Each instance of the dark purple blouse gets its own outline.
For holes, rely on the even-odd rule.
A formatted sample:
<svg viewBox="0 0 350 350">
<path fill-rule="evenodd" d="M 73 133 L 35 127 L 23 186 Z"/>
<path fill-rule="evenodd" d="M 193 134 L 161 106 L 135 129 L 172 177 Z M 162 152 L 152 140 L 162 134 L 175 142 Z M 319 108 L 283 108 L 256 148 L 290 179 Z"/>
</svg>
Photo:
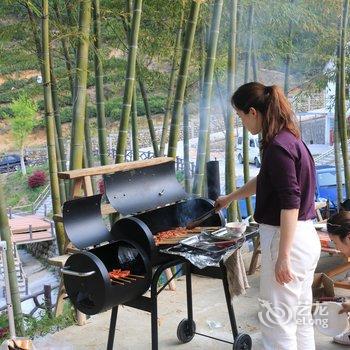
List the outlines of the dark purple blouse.
<svg viewBox="0 0 350 350">
<path fill-rule="evenodd" d="M 280 226 L 280 213 L 282 209 L 299 209 L 299 215 L 298 220 L 306 220 L 315 218 L 315 165 L 311 153 L 301 139 L 297 139 L 293 134 L 286 130 L 281 130 L 268 145 L 264 151 L 260 171 L 257 177 L 256 202 L 254 218 L 257 222 L 275 226 Z"/>
</svg>

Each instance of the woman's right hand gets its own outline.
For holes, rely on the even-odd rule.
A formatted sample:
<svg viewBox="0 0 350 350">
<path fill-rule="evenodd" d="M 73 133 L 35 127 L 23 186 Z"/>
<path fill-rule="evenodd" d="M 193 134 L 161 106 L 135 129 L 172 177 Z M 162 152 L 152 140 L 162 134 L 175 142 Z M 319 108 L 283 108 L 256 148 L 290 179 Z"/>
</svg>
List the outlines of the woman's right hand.
<svg viewBox="0 0 350 350">
<path fill-rule="evenodd" d="M 227 207 L 231 202 L 232 201 L 229 196 L 230 195 L 225 195 L 217 198 L 214 205 L 215 209 L 216 213 L 217 212 L 222 209 Z"/>
</svg>

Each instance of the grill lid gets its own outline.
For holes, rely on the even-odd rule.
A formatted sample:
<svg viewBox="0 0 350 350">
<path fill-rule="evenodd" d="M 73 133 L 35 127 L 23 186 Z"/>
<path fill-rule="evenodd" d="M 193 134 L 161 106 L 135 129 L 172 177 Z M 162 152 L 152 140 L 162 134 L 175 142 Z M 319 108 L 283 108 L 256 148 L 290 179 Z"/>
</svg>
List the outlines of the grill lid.
<svg viewBox="0 0 350 350">
<path fill-rule="evenodd" d="M 175 169 L 175 164 L 174 159 L 170 161 L 152 165 L 146 167 L 130 170 L 117 172 L 104 177 L 106 190 L 106 195 L 110 203 L 117 211 L 123 215 L 135 214 L 141 212 L 152 210 L 159 207 L 182 200 L 188 197 L 186 192 L 176 178 Z"/>
<path fill-rule="evenodd" d="M 102 194 L 74 199 L 65 202 L 63 206 L 63 221 L 65 229 L 69 239 L 76 247 L 80 249 L 99 244 L 103 242 L 111 241 L 113 237 L 111 235 L 104 223 L 101 212 L 101 202 Z"/>
</svg>

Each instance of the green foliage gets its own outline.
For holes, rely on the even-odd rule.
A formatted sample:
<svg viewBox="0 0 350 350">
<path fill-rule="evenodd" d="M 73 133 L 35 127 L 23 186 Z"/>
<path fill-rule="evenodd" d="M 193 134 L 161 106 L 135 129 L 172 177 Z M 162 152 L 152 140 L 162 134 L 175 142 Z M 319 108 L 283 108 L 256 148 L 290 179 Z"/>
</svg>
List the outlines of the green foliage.
<svg viewBox="0 0 350 350">
<path fill-rule="evenodd" d="M 276 69 L 283 70 L 287 53 L 291 56 L 292 63 L 291 68 L 291 73 L 296 74 L 303 80 L 307 80 L 307 78 L 322 74 L 324 66 L 334 55 L 336 43 L 338 38 L 337 29 L 338 17 L 340 13 L 340 6 L 341 2 L 332 0 L 318 1 L 319 0 L 295 1 L 286 0 L 282 1 L 264 0 L 265 1 L 256 3 L 256 11 L 257 15 L 255 19 L 254 30 L 254 34 L 258 49 L 259 58 L 265 62 L 264 64 Z M 289 20 L 292 24 L 292 38 L 291 43 L 288 39 L 288 30 Z M 246 23 L 246 15 L 244 12 L 243 22 Z M 245 30 L 244 24 L 239 30 Z M 245 11 L 245 7 L 241 10 Z"/>
<path fill-rule="evenodd" d="M 328 78 L 323 71 L 325 63 L 334 56 L 336 42 L 338 38 L 337 25 L 341 9 L 341 1 L 331 0 L 308 0 L 302 1 L 276 0 L 240 0 L 239 11 L 242 15 L 238 28 L 238 66 L 243 64 L 246 41 L 247 8 L 253 2 L 255 7 L 254 36 L 257 56 L 260 68 L 283 71 L 287 54 L 291 56 L 291 71 L 300 83 L 311 78 L 313 83 L 304 88 L 309 90 L 323 88 Z M 141 67 L 142 76 L 149 96 L 166 94 L 173 49 L 180 18 L 181 8 L 185 5 L 185 25 L 187 21 L 191 1 L 173 0 L 160 0 L 156 1 L 144 1 L 139 38 L 138 62 Z M 125 30 L 122 19 L 127 17 L 125 3 L 112 0 L 101 1 L 102 47 L 101 59 L 104 69 L 105 94 L 112 118 L 117 119 L 120 114 L 119 102 L 114 102 L 122 93 L 125 81 L 126 59 L 127 48 Z M 25 7 L 17 1 L 7 1 L 0 8 L 0 15 L 3 20 L 0 33 L 0 74 L 8 74 L 29 69 L 40 70 L 31 28 Z M 79 2 L 58 1 L 62 17 L 59 22 L 50 6 L 50 19 L 51 39 L 54 49 L 53 53 L 59 100 L 65 122 L 71 119 L 71 105 L 68 78 L 60 41 L 62 37 L 68 38 L 74 74 L 76 73 L 74 51 L 76 44 L 78 9 Z M 190 73 L 188 81 L 189 99 L 197 100 L 198 72 L 200 62 L 200 28 L 209 24 L 213 1 L 205 1 L 202 5 L 191 61 Z M 38 100 L 38 107 L 42 109 L 42 86 L 35 82 L 35 78 L 16 81 L 9 80 L 0 86 L 0 103 L 9 103 L 23 92 Z M 227 60 L 228 24 L 230 13 L 224 10 L 220 32 L 216 65 L 217 72 L 225 72 Z M 93 49 L 91 44 L 90 50 L 88 87 L 94 88 Z M 40 32 L 40 2 L 30 2 L 38 29 Z M 293 40 L 288 39 L 288 25 L 291 20 L 293 25 Z M 0 108 L 0 119 L 5 113 L 11 115 L 6 107 Z M 69 14 L 66 10 L 66 3 L 69 7 Z M 145 114 L 141 109 L 139 114 Z M 242 69 L 238 69 L 239 76 Z M 143 109 L 141 103 L 138 108 Z"/>
<path fill-rule="evenodd" d="M 0 120 L 3 119 L 5 119 L 7 117 L 12 117 L 13 115 L 12 113 L 12 109 L 8 106 L 2 106 L 4 107 L 0 107 Z"/>
<path fill-rule="evenodd" d="M 43 336 L 49 333 L 53 333 L 72 325 L 75 323 L 74 316 L 74 309 L 70 303 L 66 301 L 62 315 L 55 317 L 50 317 L 46 311 L 41 311 L 40 315 L 36 318 L 32 316 L 24 316 L 25 329 L 25 333 L 27 337 L 32 338 L 39 336 Z M 0 329 L 8 330 L 8 318 L 6 313 L 2 313 L 0 316 Z M 6 331 L 4 332 L 0 332 L 0 343 L 8 339 L 9 335 Z"/>
<path fill-rule="evenodd" d="M 25 95 L 21 95 L 17 100 L 13 100 L 12 104 L 10 106 L 13 116 L 8 118 L 11 127 L 11 131 L 13 134 L 20 149 L 22 149 L 24 145 L 25 141 L 27 137 L 33 130 L 37 123 L 36 119 L 37 107 L 36 102 L 32 100 Z"/>
<path fill-rule="evenodd" d="M 123 102 L 122 97 L 112 99 L 105 101 L 105 109 L 106 117 L 112 120 L 119 120 L 121 115 L 122 105 Z M 150 109 L 152 114 L 164 113 L 164 109 L 166 98 L 165 96 L 159 96 L 153 95 L 149 97 L 149 103 Z M 72 106 L 68 106 L 61 109 L 61 115 L 60 113 L 62 123 L 71 122 L 72 118 Z M 139 116 L 146 115 L 144 106 L 143 101 L 140 96 L 137 102 L 138 114 Z M 94 105 L 88 105 L 88 114 L 89 118 L 96 118 L 96 109 Z"/>
<path fill-rule="evenodd" d="M 61 108 L 60 113 L 61 121 L 62 123 L 71 122 L 72 120 L 72 107 L 70 106 L 66 106 L 68 107 Z"/>
<path fill-rule="evenodd" d="M 0 103 L 11 103 L 14 99 L 18 99 L 21 95 L 25 94 L 25 95 L 34 97 L 42 93 L 42 86 L 36 82 L 36 78 L 32 78 L 28 79 L 23 79 L 17 80 L 11 79 L 6 81 L 4 84 L 0 85 Z"/>
<path fill-rule="evenodd" d="M 106 101 L 106 117 L 115 120 L 119 120 L 121 114 L 123 101 L 122 98 L 118 98 Z M 155 96 L 153 95 L 148 97 L 149 106 L 150 108 L 151 114 L 164 113 L 164 109 L 166 98 L 165 96 Z M 139 116 L 145 115 L 146 113 L 143 101 L 141 98 L 138 98 L 137 103 L 137 112 Z"/>
<path fill-rule="evenodd" d="M 43 311 L 38 319 L 27 315 L 24 319 L 26 330 L 26 335 L 31 338 L 38 336 L 43 336 L 49 333 L 53 333 L 72 325 L 75 323 L 74 314 L 74 309 L 71 304 L 66 302 L 64 306 L 63 314 L 57 317 L 50 317 L 48 313 Z"/>
<path fill-rule="evenodd" d="M 184 172 L 180 171 L 177 171 L 176 173 L 176 177 L 177 181 L 183 185 L 184 183 L 185 176 Z"/>
<path fill-rule="evenodd" d="M 9 207 L 13 207 L 32 204 L 37 198 L 43 189 L 39 187 L 31 189 L 28 186 L 26 179 L 24 179 L 20 171 L 10 173 L 1 175 L 0 180 L 3 180 L 3 184 L 4 194 L 6 199 L 6 203 Z M 33 174 L 37 170 L 42 170 L 48 173 L 48 165 L 34 166 L 27 166 L 27 178 Z"/>
</svg>

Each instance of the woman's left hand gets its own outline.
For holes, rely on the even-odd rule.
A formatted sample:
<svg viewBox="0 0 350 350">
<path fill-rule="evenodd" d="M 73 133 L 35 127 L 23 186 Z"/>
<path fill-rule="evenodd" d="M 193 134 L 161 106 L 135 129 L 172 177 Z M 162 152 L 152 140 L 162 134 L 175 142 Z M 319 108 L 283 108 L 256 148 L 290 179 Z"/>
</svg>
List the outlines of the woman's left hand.
<svg viewBox="0 0 350 350">
<path fill-rule="evenodd" d="M 279 256 L 276 262 L 275 269 L 275 277 L 277 282 L 282 285 L 286 284 L 292 281 L 294 278 L 293 274 L 291 270 L 290 258 L 288 256 L 284 257 Z"/>
</svg>

